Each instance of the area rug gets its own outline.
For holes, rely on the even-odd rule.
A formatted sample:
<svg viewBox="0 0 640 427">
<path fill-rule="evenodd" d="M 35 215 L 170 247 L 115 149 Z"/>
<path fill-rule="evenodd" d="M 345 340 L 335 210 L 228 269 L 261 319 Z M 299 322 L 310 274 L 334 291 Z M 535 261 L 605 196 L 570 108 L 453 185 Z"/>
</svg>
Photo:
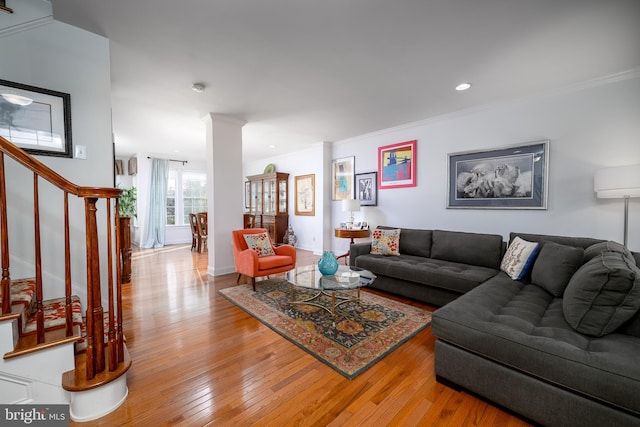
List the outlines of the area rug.
<svg viewBox="0 0 640 427">
<path fill-rule="evenodd" d="M 372 293 L 361 292 L 361 303 L 350 302 L 342 305 L 336 311 L 335 321 L 331 314 L 322 308 L 300 304 L 290 304 L 290 285 L 281 278 L 258 282 L 254 293 L 250 285 L 242 285 L 219 290 L 222 295 L 269 327 L 351 380 L 372 366 L 421 330 L 428 326 L 431 320 L 431 313 L 425 310 L 395 301 Z M 313 291 L 296 287 L 295 300 L 301 300 L 313 295 Z M 331 300 L 328 296 L 317 301 L 330 308 Z M 356 291 L 349 291 L 350 296 Z"/>
</svg>

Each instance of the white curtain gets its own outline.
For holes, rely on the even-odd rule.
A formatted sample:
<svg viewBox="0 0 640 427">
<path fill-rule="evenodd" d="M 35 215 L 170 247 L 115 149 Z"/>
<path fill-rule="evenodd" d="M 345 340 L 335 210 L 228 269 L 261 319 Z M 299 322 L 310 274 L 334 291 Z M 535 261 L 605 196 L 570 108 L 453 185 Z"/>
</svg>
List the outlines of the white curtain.
<svg viewBox="0 0 640 427">
<path fill-rule="evenodd" d="M 142 246 L 144 248 L 160 248 L 164 246 L 166 234 L 166 206 L 167 192 L 168 170 L 168 161 L 161 159 L 152 159 L 152 165 L 149 204 L 147 223 L 147 236 Z"/>
</svg>

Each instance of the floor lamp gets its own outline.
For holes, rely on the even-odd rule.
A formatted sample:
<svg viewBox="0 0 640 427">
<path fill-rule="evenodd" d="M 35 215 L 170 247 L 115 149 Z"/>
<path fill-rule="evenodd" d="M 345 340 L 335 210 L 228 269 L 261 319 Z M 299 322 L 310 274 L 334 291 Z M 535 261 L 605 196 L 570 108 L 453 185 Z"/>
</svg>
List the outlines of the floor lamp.
<svg viewBox="0 0 640 427">
<path fill-rule="evenodd" d="M 624 198 L 624 246 L 627 247 L 628 239 L 628 213 L 629 199 L 632 197 L 640 197 L 640 164 L 636 165 L 631 165 L 607 168 L 596 171 L 594 179 L 594 189 L 598 198 Z"/>
</svg>

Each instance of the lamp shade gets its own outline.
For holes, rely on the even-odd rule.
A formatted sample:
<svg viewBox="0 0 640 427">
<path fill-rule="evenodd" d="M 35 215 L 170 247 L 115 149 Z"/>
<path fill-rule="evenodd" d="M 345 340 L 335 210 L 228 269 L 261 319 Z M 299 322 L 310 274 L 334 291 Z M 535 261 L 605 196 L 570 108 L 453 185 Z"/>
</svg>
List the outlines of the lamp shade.
<svg viewBox="0 0 640 427">
<path fill-rule="evenodd" d="M 607 168 L 596 171 L 594 179 L 594 190 L 599 198 L 613 198 L 636 197 L 640 197 L 640 164 L 632 165 Z"/>
<path fill-rule="evenodd" d="M 351 212 L 360 211 L 360 200 L 356 199 L 343 199 L 342 202 L 342 211 L 345 212 Z"/>
</svg>

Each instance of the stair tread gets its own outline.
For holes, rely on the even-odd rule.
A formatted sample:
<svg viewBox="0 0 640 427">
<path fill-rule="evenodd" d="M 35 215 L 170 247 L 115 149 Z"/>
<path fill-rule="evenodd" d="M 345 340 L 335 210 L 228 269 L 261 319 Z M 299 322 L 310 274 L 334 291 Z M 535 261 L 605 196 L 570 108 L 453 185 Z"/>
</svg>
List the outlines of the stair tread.
<svg viewBox="0 0 640 427">
<path fill-rule="evenodd" d="M 80 326 L 74 326 L 74 335 L 67 337 L 63 328 L 45 332 L 45 342 L 40 344 L 37 343 L 37 337 L 35 334 L 24 336 L 19 338 L 14 350 L 5 354 L 3 359 L 8 359 L 35 352 L 71 342 L 77 342 L 80 338 Z"/>
<path fill-rule="evenodd" d="M 35 293 L 35 278 L 25 278 L 19 279 L 11 280 L 10 288 L 12 308 L 15 306 L 21 306 L 27 308 L 32 304 L 33 297 Z M 4 297 L 0 294 L 0 306 Z"/>
<path fill-rule="evenodd" d="M 67 298 L 62 297 L 44 301 L 43 302 L 43 307 L 45 327 L 45 331 L 46 331 L 58 328 L 64 328 L 66 325 L 65 303 Z M 75 295 L 71 295 L 72 315 L 72 319 L 73 325 L 79 325 L 83 324 L 81 305 L 79 297 Z M 22 330 L 22 335 L 35 334 L 37 326 L 35 317 L 32 312 L 32 316 L 27 321 Z"/>
</svg>

